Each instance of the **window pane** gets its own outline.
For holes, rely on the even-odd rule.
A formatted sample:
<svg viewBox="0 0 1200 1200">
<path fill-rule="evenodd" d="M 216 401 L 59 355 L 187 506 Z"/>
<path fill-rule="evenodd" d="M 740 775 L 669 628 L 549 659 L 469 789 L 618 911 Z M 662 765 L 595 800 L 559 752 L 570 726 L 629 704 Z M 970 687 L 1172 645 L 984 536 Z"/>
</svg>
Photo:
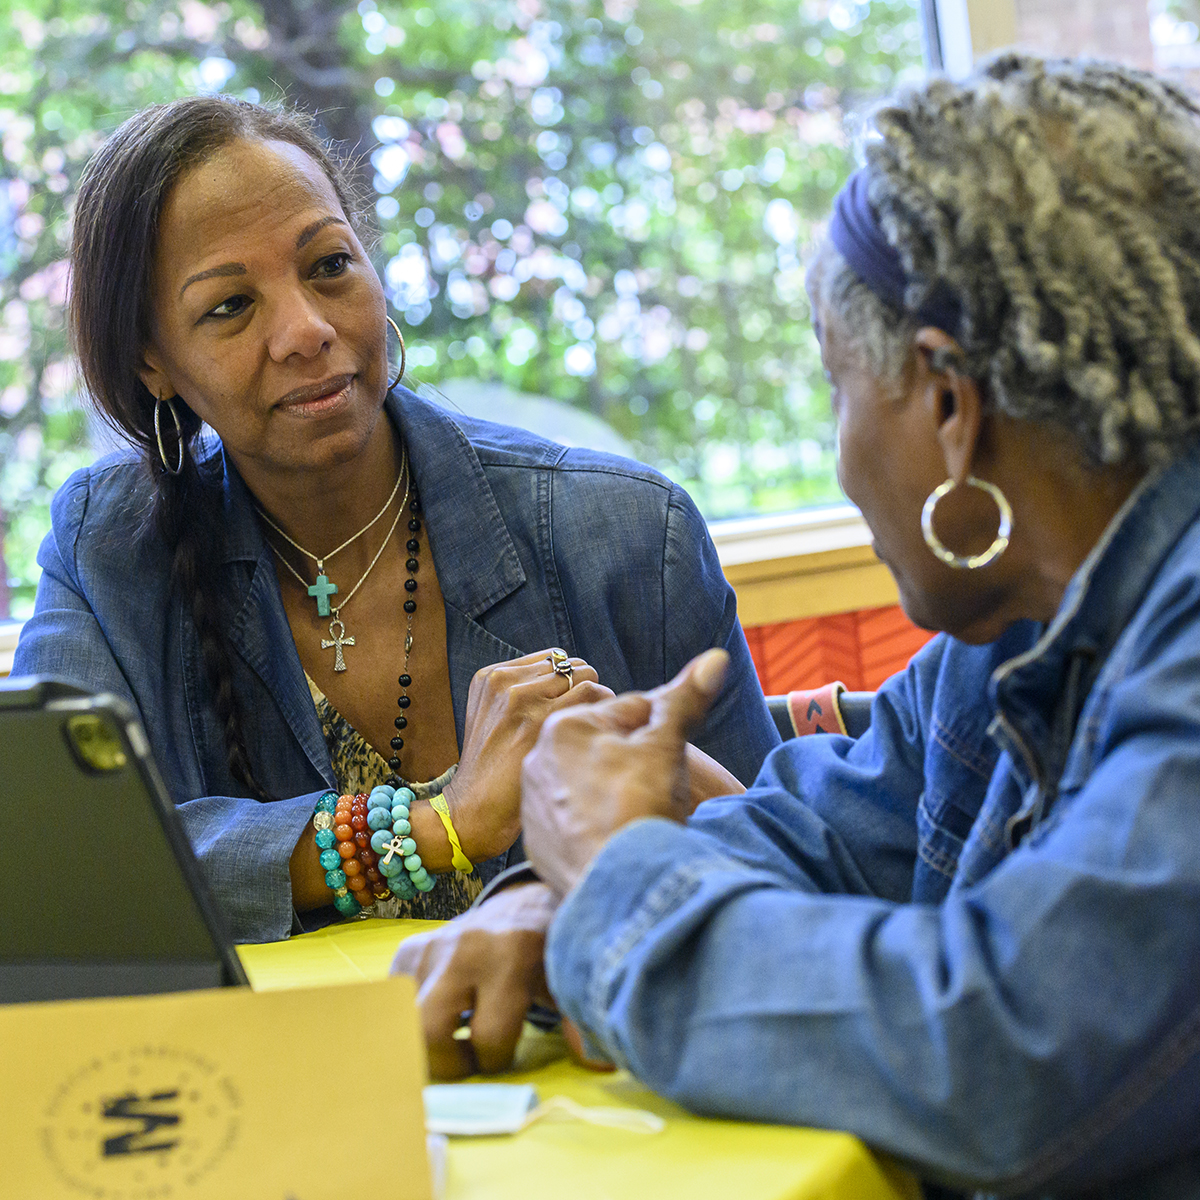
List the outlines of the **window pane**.
<svg viewBox="0 0 1200 1200">
<path fill-rule="evenodd" d="M 838 500 L 828 402 L 803 290 L 802 249 L 851 165 L 846 117 L 921 69 L 917 9 L 912 0 L 761 0 L 739 5 L 701 0 L 608 3 L 601 14 L 580 20 L 578 7 L 542 8 L 543 20 L 517 20 L 502 39 L 482 32 L 471 84 L 453 93 L 393 93 L 395 142 L 378 157 L 407 172 L 382 205 L 387 277 L 394 301 L 405 313 L 416 376 L 466 410 L 521 422 L 533 403 L 521 397 L 505 404 L 504 388 L 581 409 L 605 422 L 625 451 L 658 467 L 688 487 L 710 519 Z M 590 440 L 568 417 L 539 427 L 565 440 Z M 494 381 L 486 394 L 464 378 Z M 428 34 L 409 32 L 414 53 Z"/>
</svg>

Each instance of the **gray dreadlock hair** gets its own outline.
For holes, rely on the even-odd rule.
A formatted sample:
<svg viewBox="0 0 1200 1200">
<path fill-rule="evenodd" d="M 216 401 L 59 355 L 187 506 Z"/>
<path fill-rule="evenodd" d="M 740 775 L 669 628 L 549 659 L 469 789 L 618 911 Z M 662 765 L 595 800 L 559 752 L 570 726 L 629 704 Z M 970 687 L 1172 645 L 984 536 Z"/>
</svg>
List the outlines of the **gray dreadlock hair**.
<svg viewBox="0 0 1200 1200">
<path fill-rule="evenodd" d="M 1149 464 L 1175 456 L 1200 430 L 1200 108 L 1185 92 L 1148 73 L 1097 61 L 1048 59 L 1005 52 L 960 83 L 938 78 L 887 103 L 873 114 L 866 156 L 872 171 L 869 198 L 911 281 L 902 312 L 869 291 L 827 240 L 816 252 L 807 279 L 815 308 L 834 314 L 852 347 L 885 382 L 902 379 L 922 302 L 939 283 L 957 297 L 963 311 L 956 368 L 984 384 L 989 405 L 1013 418 L 1058 424 L 1072 432 L 1093 464 Z"/>
</svg>

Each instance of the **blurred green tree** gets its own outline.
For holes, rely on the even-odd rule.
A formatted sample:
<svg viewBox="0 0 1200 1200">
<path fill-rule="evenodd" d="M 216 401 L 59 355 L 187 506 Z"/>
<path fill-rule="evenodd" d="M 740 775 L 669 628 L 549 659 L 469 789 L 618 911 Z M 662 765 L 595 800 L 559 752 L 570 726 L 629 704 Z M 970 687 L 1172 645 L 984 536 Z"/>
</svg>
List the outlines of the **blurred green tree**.
<svg viewBox="0 0 1200 1200">
<path fill-rule="evenodd" d="M 70 471 L 91 459 L 103 436 L 81 409 L 63 323 L 71 198 L 84 163 L 109 130 L 142 105 L 202 90 L 289 101 L 317 113 L 326 133 L 356 155 L 377 216 L 376 262 L 409 344 L 410 383 L 473 375 L 578 405 L 606 419 L 648 460 L 688 487 L 710 518 L 792 508 L 838 498 L 827 397 L 802 288 L 801 247 L 850 167 L 846 116 L 920 70 L 920 39 L 914 0 L 440 0 L 437 6 L 366 0 L 353 7 L 336 0 L 6 0 L 11 34 L 0 46 L 0 518 L 8 580 L 0 605 L 20 617 L 32 604 L 36 547 L 48 524 L 48 499 Z"/>
</svg>

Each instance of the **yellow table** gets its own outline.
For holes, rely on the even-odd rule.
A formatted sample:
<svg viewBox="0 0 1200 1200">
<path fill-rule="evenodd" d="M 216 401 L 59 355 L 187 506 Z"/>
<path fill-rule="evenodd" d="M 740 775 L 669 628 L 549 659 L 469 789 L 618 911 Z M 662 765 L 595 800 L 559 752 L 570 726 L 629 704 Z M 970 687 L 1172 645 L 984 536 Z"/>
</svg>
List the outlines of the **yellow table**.
<svg viewBox="0 0 1200 1200">
<path fill-rule="evenodd" d="M 870 1153 L 858 1139 L 848 1134 L 699 1118 L 648 1091 L 625 1072 L 597 1074 L 563 1058 L 561 1038 L 531 1031 L 518 1050 L 519 1069 L 500 1078 L 534 1084 L 541 1101 L 560 1094 L 588 1107 L 622 1105 L 653 1111 L 668 1122 L 663 1133 L 648 1135 L 569 1122 L 539 1122 L 511 1137 L 450 1139 L 445 1200 L 630 1200 L 635 1197 L 701 1200 L 921 1200 L 918 1185 L 908 1173 Z M 385 974 L 399 939 L 430 927 L 427 922 L 370 920 L 335 926 L 283 942 L 239 947 L 240 956 L 255 990 L 377 979 Z"/>
</svg>

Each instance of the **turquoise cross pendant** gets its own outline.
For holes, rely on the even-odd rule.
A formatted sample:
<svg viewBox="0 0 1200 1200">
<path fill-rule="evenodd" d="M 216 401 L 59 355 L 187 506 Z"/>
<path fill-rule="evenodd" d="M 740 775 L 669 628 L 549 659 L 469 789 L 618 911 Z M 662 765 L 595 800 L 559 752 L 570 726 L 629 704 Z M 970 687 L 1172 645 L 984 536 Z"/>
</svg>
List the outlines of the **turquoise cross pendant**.
<svg viewBox="0 0 1200 1200">
<path fill-rule="evenodd" d="M 315 583 L 307 588 L 308 595 L 316 597 L 318 613 L 322 617 L 330 615 L 329 597 L 338 592 L 337 586 L 330 583 L 327 577 L 322 573 L 317 576 Z"/>
</svg>

